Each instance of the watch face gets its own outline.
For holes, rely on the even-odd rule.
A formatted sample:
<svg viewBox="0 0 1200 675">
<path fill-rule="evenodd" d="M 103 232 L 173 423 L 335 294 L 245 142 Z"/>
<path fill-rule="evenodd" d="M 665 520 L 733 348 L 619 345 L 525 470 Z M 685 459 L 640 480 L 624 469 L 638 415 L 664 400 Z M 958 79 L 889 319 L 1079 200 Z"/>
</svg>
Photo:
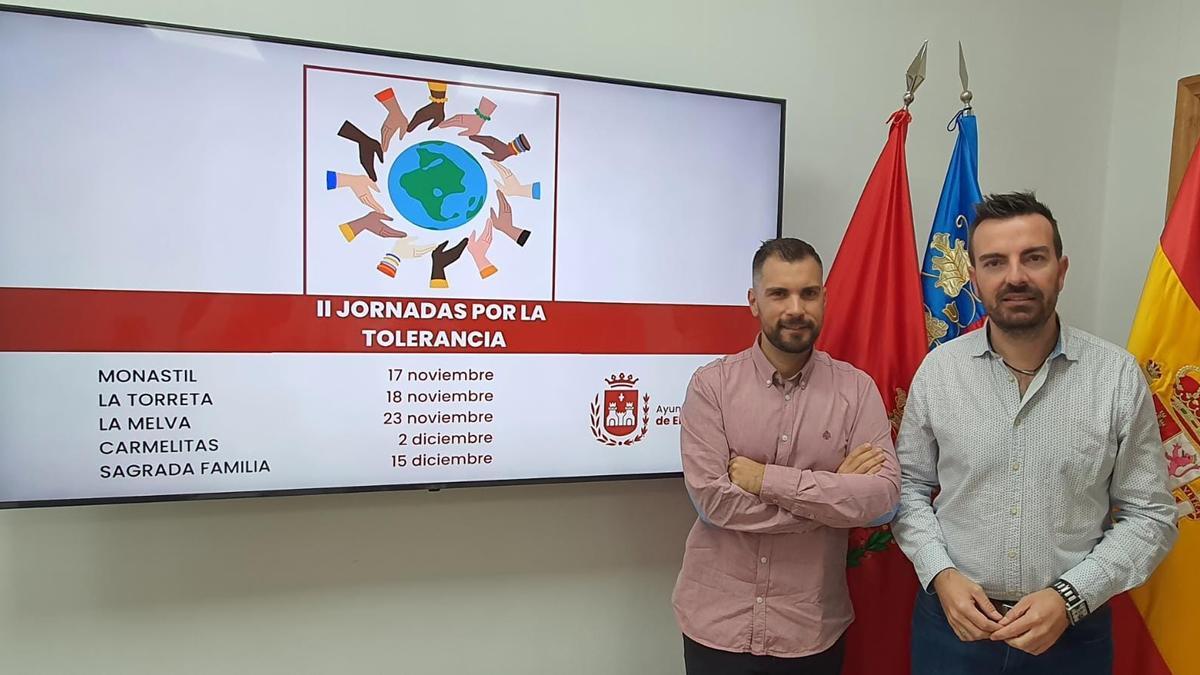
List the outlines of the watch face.
<svg viewBox="0 0 1200 675">
<path fill-rule="evenodd" d="M 1077 604 L 1068 608 L 1069 619 L 1073 625 L 1085 617 L 1084 607 L 1082 603 Z"/>
</svg>

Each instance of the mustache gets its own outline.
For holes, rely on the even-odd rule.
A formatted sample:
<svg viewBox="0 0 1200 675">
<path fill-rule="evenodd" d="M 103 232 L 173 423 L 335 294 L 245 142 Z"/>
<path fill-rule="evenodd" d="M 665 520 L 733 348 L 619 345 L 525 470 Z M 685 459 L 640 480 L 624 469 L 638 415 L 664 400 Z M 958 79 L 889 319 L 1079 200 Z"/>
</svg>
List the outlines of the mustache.
<svg viewBox="0 0 1200 675">
<path fill-rule="evenodd" d="M 996 296 L 998 300 L 1004 299 L 1012 295 L 1027 295 L 1039 300 L 1042 296 L 1039 289 L 1034 286 L 1028 285 L 1016 286 L 1010 285 L 1006 285 L 998 292 Z"/>
<path fill-rule="evenodd" d="M 780 328 L 793 329 L 803 329 L 805 328 L 810 329 L 814 328 L 814 324 L 811 322 L 803 320 L 799 320 L 795 321 L 781 321 L 777 323 Z"/>
</svg>

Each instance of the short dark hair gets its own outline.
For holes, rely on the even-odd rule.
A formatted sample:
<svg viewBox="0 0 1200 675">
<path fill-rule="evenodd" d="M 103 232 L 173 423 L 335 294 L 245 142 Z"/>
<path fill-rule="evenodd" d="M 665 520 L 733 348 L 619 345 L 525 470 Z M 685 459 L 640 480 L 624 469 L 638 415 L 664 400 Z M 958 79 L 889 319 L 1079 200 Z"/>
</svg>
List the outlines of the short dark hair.
<svg viewBox="0 0 1200 675">
<path fill-rule="evenodd" d="M 752 266 L 752 280 L 757 281 L 761 275 L 762 269 L 767 259 L 776 257 L 785 262 L 800 262 L 807 259 L 813 259 L 823 271 L 823 264 L 818 253 L 809 243 L 796 238 L 784 237 L 764 241 L 754 255 Z"/>
<path fill-rule="evenodd" d="M 1033 191 L 988 194 L 984 200 L 975 206 L 975 215 L 969 226 L 968 233 L 968 248 L 972 262 L 974 262 L 973 238 L 978 225 L 985 220 L 1003 220 L 1025 215 L 1041 215 L 1049 221 L 1053 235 L 1053 244 L 1056 256 L 1061 258 L 1063 254 L 1063 246 L 1057 223 L 1049 208 L 1037 199 Z"/>
</svg>

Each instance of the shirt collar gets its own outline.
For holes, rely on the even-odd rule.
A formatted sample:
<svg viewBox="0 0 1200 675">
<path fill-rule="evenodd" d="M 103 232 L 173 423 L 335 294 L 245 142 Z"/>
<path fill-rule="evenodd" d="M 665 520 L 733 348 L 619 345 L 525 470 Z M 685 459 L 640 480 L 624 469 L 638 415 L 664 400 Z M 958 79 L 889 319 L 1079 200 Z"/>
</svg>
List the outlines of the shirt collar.
<svg viewBox="0 0 1200 675">
<path fill-rule="evenodd" d="M 1047 361 L 1052 360 L 1058 356 L 1063 356 L 1066 360 L 1074 362 L 1079 360 L 1078 346 L 1077 341 L 1071 339 L 1071 329 L 1057 314 L 1056 319 L 1059 324 L 1059 334 L 1057 342 L 1048 356 Z M 969 352 L 972 356 L 999 355 L 992 349 L 989 332 L 990 319 L 987 319 L 982 327 L 959 338 L 968 340 L 971 346 Z"/>
<path fill-rule="evenodd" d="M 751 349 L 751 357 L 754 364 L 757 380 L 767 386 L 774 386 L 777 382 L 782 384 L 783 380 L 774 365 L 768 360 L 763 351 L 760 342 L 764 338 L 761 333 L 756 337 Z M 816 361 L 823 355 L 814 348 L 808 360 L 799 372 L 791 379 L 798 382 L 806 381 L 814 369 Z"/>
</svg>

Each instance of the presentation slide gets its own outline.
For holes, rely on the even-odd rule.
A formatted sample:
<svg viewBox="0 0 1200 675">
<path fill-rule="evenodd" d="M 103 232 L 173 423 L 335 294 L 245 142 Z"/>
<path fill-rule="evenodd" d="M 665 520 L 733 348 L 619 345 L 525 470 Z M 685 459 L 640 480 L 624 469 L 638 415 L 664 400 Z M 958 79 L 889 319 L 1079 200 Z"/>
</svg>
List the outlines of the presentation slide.
<svg viewBox="0 0 1200 675">
<path fill-rule="evenodd" d="M 757 325 L 745 305 L 753 252 L 780 229 L 783 101 L 452 60 L 38 11 L 0 10 L 0 483 L 0 507 L 14 507 L 652 476 L 679 472 L 679 413 L 688 380 L 698 366 L 752 344 Z"/>
</svg>

